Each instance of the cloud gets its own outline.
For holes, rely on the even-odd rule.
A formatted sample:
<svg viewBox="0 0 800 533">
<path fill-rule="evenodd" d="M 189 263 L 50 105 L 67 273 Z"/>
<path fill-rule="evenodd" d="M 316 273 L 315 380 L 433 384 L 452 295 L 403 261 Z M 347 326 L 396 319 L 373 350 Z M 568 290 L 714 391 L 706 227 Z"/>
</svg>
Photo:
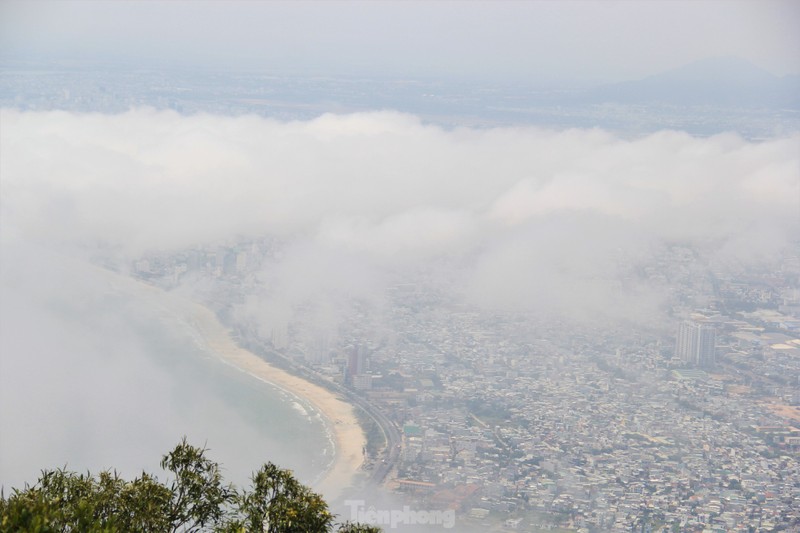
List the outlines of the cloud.
<svg viewBox="0 0 800 533">
<path fill-rule="evenodd" d="M 321 222 L 318 240 L 332 247 L 340 247 L 385 256 L 394 261 L 403 261 L 409 254 L 413 256 L 419 254 L 426 256 L 440 254 L 445 250 L 459 247 L 466 244 L 470 237 L 474 236 L 474 221 L 469 213 L 450 210 L 412 207 L 407 211 L 384 218 L 374 222 L 365 217 L 349 217 L 341 216 Z"/>
<path fill-rule="evenodd" d="M 456 258 L 465 295 L 519 294 L 523 300 L 557 302 L 565 311 L 584 301 L 607 302 L 626 267 L 615 264 L 656 243 L 677 241 L 720 251 L 733 260 L 747 260 L 755 248 L 765 257 L 784 249 L 797 233 L 800 182 L 798 136 L 748 143 L 732 133 L 697 139 L 681 132 L 666 131 L 636 139 L 621 139 L 601 130 L 548 131 L 535 128 L 445 129 L 421 123 L 416 117 L 392 112 L 327 115 L 305 122 L 280 122 L 253 116 L 180 115 L 173 112 L 139 109 L 117 115 L 2 111 L 2 227 L 44 245 L 92 247 L 99 243 L 126 260 L 152 249 L 168 250 L 240 236 L 274 234 L 298 245 L 284 258 L 280 283 L 288 300 L 332 286 L 363 294 L 375 290 L 387 269 L 417 267 L 444 257 Z"/>
</svg>

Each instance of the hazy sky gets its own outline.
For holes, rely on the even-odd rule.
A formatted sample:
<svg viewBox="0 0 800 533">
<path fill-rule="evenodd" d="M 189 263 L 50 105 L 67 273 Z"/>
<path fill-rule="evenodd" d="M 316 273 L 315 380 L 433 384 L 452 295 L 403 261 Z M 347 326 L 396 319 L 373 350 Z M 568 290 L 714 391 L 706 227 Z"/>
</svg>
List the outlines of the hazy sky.
<svg viewBox="0 0 800 533">
<path fill-rule="evenodd" d="M 280 73 L 456 77 L 511 81 L 612 81 L 641 77 L 709 56 L 739 56 L 779 75 L 800 72 L 800 3 L 793 1 L 701 1 L 585 2 L 219 2 L 171 1 L 135 2 L 7 1 L 0 3 L 0 53 L 5 60 L 38 57 L 65 60 L 145 63 L 171 67 L 185 65 L 263 69 Z"/>
</svg>

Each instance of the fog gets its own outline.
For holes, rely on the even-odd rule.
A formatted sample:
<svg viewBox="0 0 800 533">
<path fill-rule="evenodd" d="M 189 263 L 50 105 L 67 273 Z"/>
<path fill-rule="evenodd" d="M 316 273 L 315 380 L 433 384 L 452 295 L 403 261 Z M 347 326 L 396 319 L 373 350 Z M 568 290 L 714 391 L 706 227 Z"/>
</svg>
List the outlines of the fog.
<svg viewBox="0 0 800 533">
<path fill-rule="evenodd" d="M 94 252 L 99 247 L 125 262 L 153 250 L 169 251 L 239 236 L 276 235 L 301 244 L 298 254 L 326 253 L 352 259 L 360 268 L 409 266 L 444 256 L 469 258 L 466 273 L 480 277 L 486 268 L 512 275 L 531 266 L 502 260 L 513 247 L 522 247 L 537 265 L 555 265 L 564 276 L 614 278 L 613 253 L 635 254 L 650 245 L 672 240 L 723 250 L 733 258 L 750 261 L 778 250 L 797 229 L 798 181 L 798 136 L 761 142 L 747 142 L 731 133 L 701 139 L 670 130 L 630 141 L 599 130 L 551 131 L 529 128 L 447 130 L 421 123 L 416 117 L 389 112 L 323 116 L 307 122 L 278 122 L 258 117 L 184 116 L 171 112 L 141 109 L 118 115 L 2 112 L 2 230 L 43 245 Z M 330 272 L 337 285 L 346 282 L 339 271 Z M 770 242 L 746 236 L 772 234 Z"/>
<path fill-rule="evenodd" d="M 259 438 L 230 407 L 198 392 L 207 403 L 198 411 L 180 412 L 171 396 L 183 390 L 124 322 L 139 311 L 116 315 L 115 284 L 87 263 L 101 264 L 123 272 L 146 253 L 165 253 L 271 234 L 286 243 L 275 264 L 258 275 L 272 290 L 267 298 L 256 295 L 238 309 L 242 316 L 266 325 L 288 321 L 301 303 L 314 302 L 304 318 L 320 330 L 336 332 L 341 307 L 354 298 L 373 303 L 377 328 L 385 289 L 410 273 L 425 272 L 446 288 L 457 303 L 493 312 L 517 312 L 583 323 L 623 321 L 649 327 L 661 323 L 667 285 L 650 283 L 636 272 L 660 246 L 686 244 L 724 261 L 752 265 L 767 264 L 797 239 L 800 202 L 800 135 L 752 143 L 730 133 L 699 139 L 673 130 L 628 140 L 600 130 L 551 131 L 533 128 L 447 129 L 422 123 L 417 117 L 386 111 L 351 115 L 325 115 L 307 122 L 281 122 L 253 116 L 180 115 L 172 112 L 138 109 L 119 115 L 2 111 L 0 133 L 0 220 L 2 283 L 0 385 L 0 481 L 29 479 L 34 465 L 120 466 L 124 469 L 151 468 L 176 439 L 176 428 L 211 429 L 210 442 L 232 432 L 242 444 Z M 228 456 L 242 455 L 228 437 Z"/>
<path fill-rule="evenodd" d="M 179 314 L 171 310 L 171 304 L 156 291 L 144 292 L 138 283 L 62 254 L 22 241 L 4 232 L 1 251 L 0 288 L 0 428 L 0 485 L 8 489 L 36 481 L 41 469 L 65 467 L 79 471 L 114 468 L 126 477 L 134 477 L 144 470 L 157 473 L 160 458 L 185 435 L 193 445 L 208 447 L 211 458 L 222 461 L 226 478 L 242 485 L 260 463 L 271 457 L 296 470 L 302 480 L 310 482 L 319 467 L 310 465 L 307 454 L 314 450 L 270 436 L 270 431 L 294 436 L 300 443 L 305 436 L 281 411 L 256 417 L 245 403 L 270 401 L 255 383 L 207 358 Z"/>
<path fill-rule="evenodd" d="M 659 318 L 659 293 L 629 275 L 656 247 L 675 242 L 701 248 L 726 260 L 750 263 L 771 259 L 798 234 L 798 136 L 750 143 L 731 133 L 701 139 L 670 130 L 630 141 L 599 130 L 550 131 L 532 128 L 446 130 L 394 112 L 323 116 L 307 122 L 279 122 L 258 117 L 184 116 L 171 112 L 140 109 L 118 115 L 2 112 L 2 224 L 4 234 L 86 258 L 99 256 L 123 269 L 145 252 L 166 252 L 238 238 L 272 235 L 291 243 L 275 269 L 267 273 L 278 293 L 266 306 L 281 307 L 332 292 L 367 299 L 381 293 L 393 273 L 447 262 L 447 277 L 465 300 L 485 307 L 565 314 L 609 315 L 640 321 Z"/>
</svg>

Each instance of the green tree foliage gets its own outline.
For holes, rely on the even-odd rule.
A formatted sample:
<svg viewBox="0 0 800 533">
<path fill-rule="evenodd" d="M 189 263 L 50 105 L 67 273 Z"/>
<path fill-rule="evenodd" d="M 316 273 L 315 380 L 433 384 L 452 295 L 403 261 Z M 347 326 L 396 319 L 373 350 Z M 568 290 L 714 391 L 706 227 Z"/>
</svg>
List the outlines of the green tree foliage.
<svg viewBox="0 0 800 533">
<path fill-rule="evenodd" d="M 265 531 L 269 533 L 299 533 L 307 531 L 331 531 L 334 516 L 328 511 L 327 505 L 320 496 L 298 482 L 289 471 L 281 469 L 272 463 L 266 463 L 252 478 L 253 483 L 252 490 L 241 498 L 241 508 L 245 517 L 245 531 Z"/>
<path fill-rule="evenodd" d="M 224 486 L 219 465 L 205 457 L 205 450 L 190 446 L 185 439 L 161 460 L 161 467 L 173 473 L 175 477 L 170 487 L 170 500 L 167 510 L 168 521 L 171 526 L 171 531 L 201 531 L 208 526 L 217 526 L 224 517 L 226 504 L 235 499 L 236 491 L 230 486 Z"/>
<path fill-rule="evenodd" d="M 163 458 L 160 466 L 171 473 L 171 483 L 165 484 L 146 472 L 132 481 L 123 480 L 116 472 L 105 471 L 96 476 L 71 472 L 64 469 L 44 471 L 35 485 L 13 490 L 7 498 L 0 494 L 0 532 L 29 532 L 33 533 L 72 532 L 102 533 L 124 531 L 151 532 L 241 532 L 290 533 L 298 532 L 379 533 L 379 528 L 349 523 L 337 525 L 323 498 L 297 481 L 289 470 L 282 469 L 271 463 L 266 464 L 252 476 L 252 486 L 242 491 L 223 481 L 219 465 L 206 457 L 206 450 L 189 445 L 185 439 Z"/>
</svg>

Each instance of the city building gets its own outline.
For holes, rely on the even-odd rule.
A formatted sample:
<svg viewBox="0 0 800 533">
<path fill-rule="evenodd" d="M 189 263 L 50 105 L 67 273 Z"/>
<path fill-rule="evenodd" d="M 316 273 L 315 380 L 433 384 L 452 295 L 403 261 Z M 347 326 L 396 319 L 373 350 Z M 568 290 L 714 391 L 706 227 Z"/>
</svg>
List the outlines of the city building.
<svg viewBox="0 0 800 533">
<path fill-rule="evenodd" d="M 709 368 L 713 366 L 715 362 L 716 332 L 714 327 L 706 324 L 690 321 L 686 321 L 679 324 L 676 341 L 675 355 L 685 362 L 703 368 Z"/>
<path fill-rule="evenodd" d="M 347 374 L 346 379 L 348 382 L 353 383 L 354 377 L 364 373 L 366 370 L 366 350 L 364 346 L 359 344 L 360 345 L 353 346 L 348 358 Z"/>
</svg>

